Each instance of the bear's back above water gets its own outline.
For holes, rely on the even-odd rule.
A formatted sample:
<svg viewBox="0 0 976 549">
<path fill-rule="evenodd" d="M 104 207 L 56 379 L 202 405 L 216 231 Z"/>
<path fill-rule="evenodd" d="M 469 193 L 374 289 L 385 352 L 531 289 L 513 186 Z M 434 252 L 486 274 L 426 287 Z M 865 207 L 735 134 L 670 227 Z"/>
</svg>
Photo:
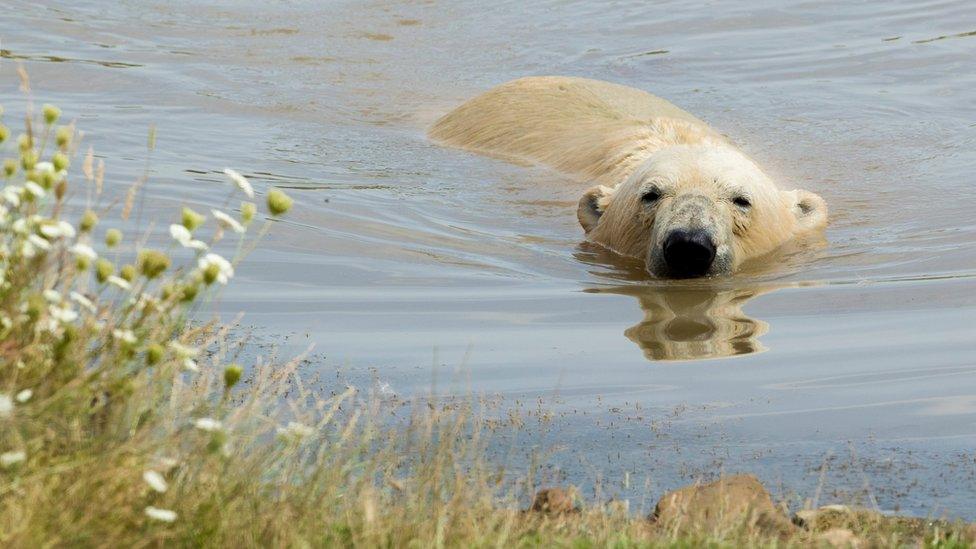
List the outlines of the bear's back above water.
<svg viewBox="0 0 976 549">
<path fill-rule="evenodd" d="M 678 277 L 729 274 L 745 260 L 763 255 L 798 236 L 822 229 L 826 223 L 826 205 L 820 197 L 806 191 L 781 191 L 750 159 L 704 122 L 667 101 L 646 92 L 621 85 L 581 78 L 548 76 L 524 78 L 502 84 L 466 102 L 437 121 L 430 131 L 431 138 L 443 144 L 482 153 L 543 164 L 598 184 L 582 194 L 577 214 L 588 238 L 621 254 L 642 258 L 653 275 Z"/>
<path fill-rule="evenodd" d="M 620 160 L 622 155 L 633 154 L 626 162 L 631 169 L 641 155 L 643 140 L 651 136 L 647 130 L 657 119 L 664 118 L 684 121 L 702 133 L 719 137 L 704 122 L 667 101 L 644 91 L 617 84 L 584 78 L 548 76 L 522 78 L 498 86 L 466 102 L 437 121 L 429 132 L 431 138 L 443 144 L 485 154 L 495 155 L 544 164 L 564 172 L 594 178 L 605 184 L 618 183 L 609 176 L 627 176 L 619 164 L 606 165 L 607 159 Z"/>
</svg>

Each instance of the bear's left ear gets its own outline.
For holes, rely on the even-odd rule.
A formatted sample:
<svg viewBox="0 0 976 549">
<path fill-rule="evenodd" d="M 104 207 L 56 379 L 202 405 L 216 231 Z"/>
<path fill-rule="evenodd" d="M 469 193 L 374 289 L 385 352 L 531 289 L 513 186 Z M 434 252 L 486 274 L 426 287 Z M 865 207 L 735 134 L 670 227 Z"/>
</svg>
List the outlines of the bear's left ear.
<svg viewBox="0 0 976 549">
<path fill-rule="evenodd" d="M 588 233 L 596 227 L 613 193 L 614 189 L 600 184 L 589 189 L 584 193 L 579 202 L 577 213 L 579 221 L 586 233 Z"/>
<path fill-rule="evenodd" d="M 804 232 L 823 228 L 827 222 L 827 207 L 825 201 L 819 196 L 806 190 L 794 190 L 787 193 L 790 198 L 792 212 L 796 219 L 799 228 Z"/>
</svg>

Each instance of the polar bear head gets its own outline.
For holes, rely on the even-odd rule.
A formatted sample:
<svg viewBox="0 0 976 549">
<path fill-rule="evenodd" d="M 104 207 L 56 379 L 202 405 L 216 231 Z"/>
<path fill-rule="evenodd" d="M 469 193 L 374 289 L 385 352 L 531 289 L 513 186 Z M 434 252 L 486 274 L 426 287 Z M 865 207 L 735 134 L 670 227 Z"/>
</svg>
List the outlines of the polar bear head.
<svg viewBox="0 0 976 549">
<path fill-rule="evenodd" d="M 644 259 L 648 272 L 658 277 L 683 278 L 732 274 L 743 261 L 763 255 L 796 238 L 823 229 L 827 220 L 827 209 L 823 198 L 804 190 L 782 191 L 747 157 L 732 146 L 716 140 L 693 144 L 680 144 L 664 147 L 652 153 L 621 183 L 613 187 L 599 185 L 588 190 L 579 201 L 578 217 L 589 239 L 621 254 Z"/>
</svg>

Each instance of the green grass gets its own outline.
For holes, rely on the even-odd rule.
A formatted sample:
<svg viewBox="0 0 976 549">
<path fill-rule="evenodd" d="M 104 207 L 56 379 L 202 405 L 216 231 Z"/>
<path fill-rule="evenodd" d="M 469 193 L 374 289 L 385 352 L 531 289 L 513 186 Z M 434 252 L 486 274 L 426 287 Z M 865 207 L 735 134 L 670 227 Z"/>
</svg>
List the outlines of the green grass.
<svg viewBox="0 0 976 549">
<path fill-rule="evenodd" d="M 407 418 L 394 419 L 395 406 L 353 389 L 304 386 L 297 361 L 238 365 L 231 360 L 237 353 L 231 327 L 193 320 L 233 277 L 233 267 L 269 227 L 270 218 L 285 215 L 292 201 L 279 191 L 270 192 L 260 214 L 246 196 L 239 217 L 174 211 L 173 242 L 151 251 L 132 235 L 105 228 L 99 218 L 129 218 L 138 184 L 123 197 L 102 197 L 102 169 L 80 145 L 74 126 L 58 126 L 59 111 L 45 106 L 40 115 L 27 113 L 25 131 L 15 139 L 4 125 L 0 150 L 6 158 L 0 214 L 0 541 L 3 547 L 70 546 L 239 546 L 486 547 L 783 546 L 816 544 L 818 533 L 803 531 L 783 540 L 744 522 L 670 528 L 601 504 L 583 504 L 577 513 L 549 514 L 520 510 L 534 483 L 531 475 L 514 478 L 483 458 L 492 431 L 471 405 L 440 407 L 419 400 Z M 955 547 L 968 542 L 957 532 L 916 533 L 911 538 L 880 522 L 860 534 L 886 546 L 928 537 L 932 546 Z M 226 260 L 208 253 L 236 238 L 238 255 Z M 231 171 L 229 189 L 246 195 L 250 184 Z M 85 206 L 69 214 L 68 195 L 87 197 Z M 183 265 L 173 258 L 194 256 Z"/>
</svg>

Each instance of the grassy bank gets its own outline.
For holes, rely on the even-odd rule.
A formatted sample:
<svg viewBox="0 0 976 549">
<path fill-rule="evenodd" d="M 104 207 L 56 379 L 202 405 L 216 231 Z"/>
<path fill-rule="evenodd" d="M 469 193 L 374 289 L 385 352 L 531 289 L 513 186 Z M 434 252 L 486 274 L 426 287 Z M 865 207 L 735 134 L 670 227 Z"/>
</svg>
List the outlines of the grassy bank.
<svg viewBox="0 0 976 549">
<path fill-rule="evenodd" d="M 21 134 L 0 125 L 4 186 L 0 194 L 0 545 L 5 547 L 70 546 L 570 546 L 780 546 L 840 543 L 963 545 L 970 539 L 964 525 L 897 521 L 846 511 L 828 521 L 807 517 L 803 526 L 793 525 L 756 485 L 665 496 L 654 517 L 635 517 L 616 502 L 585 502 L 572 492 L 550 491 L 537 499 L 533 509 L 522 509 L 535 488 L 533 477 L 508 474 L 483 458 L 490 431 L 472 406 L 443 407 L 423 400 L 405 409 L 354 387 L 305 386 L 298 361 L 237 365 L 232 326 L 200 321 L 202 311 L 234 277 L 234 268 L 277 218 L 287 215 L 292 200 L 273 188 L 257 199 L 247 179 L 227 169 L 228 191 L 236 196 L 234 211 L 176 211 L 166 223 L 170 239 L 149 245 L 146 235 L 120 232 L 131 215 L 142 180 L 121 196 L 103 196 L 104 168 L 54 106 L 27 113 Z"/>
</svg>

